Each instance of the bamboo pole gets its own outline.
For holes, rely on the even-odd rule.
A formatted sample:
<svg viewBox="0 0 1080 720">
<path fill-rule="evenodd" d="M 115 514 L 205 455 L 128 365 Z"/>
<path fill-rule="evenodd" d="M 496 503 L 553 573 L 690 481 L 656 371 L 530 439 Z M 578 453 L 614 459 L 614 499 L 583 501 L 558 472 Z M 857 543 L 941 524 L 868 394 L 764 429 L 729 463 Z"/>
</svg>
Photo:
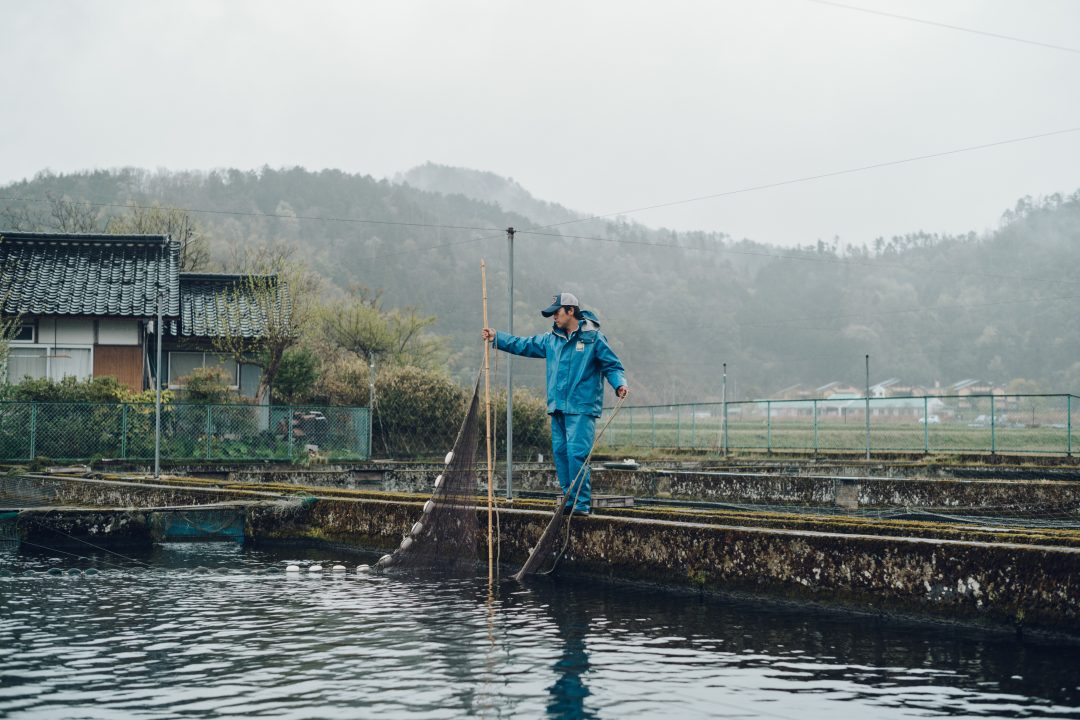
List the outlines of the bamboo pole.
<svg viewBox="0 0 1080 720">
<path fill-rule="evenodd" d="M 489 364 L 490 346 L 489 342 L 485 338 L 484 345 L 484 388 L 486 439 L 487 493 L 488 527 L 488 572 L 489 586 L 493 583 L 494 575 L 493 532 L 493 473 L 491 441 L 492 437 L 490 396 L 490 368 Z M 483 303 L 483 327 L 488 328 L 488 301 L 486 279 L 486 263 L 481 258 L 482 293 Z"/>
</svg>

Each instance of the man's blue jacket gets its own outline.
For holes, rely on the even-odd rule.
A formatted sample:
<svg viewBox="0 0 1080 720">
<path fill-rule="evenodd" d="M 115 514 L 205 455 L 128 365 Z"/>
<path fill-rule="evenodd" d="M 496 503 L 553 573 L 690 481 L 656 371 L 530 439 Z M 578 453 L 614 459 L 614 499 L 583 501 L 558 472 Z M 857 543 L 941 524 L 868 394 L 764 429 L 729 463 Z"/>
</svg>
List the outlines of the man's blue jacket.
<svg viewBox="0 0 1080 720">
<path fill-rule="evenodd" d="M 546 359 L 547 413 L 581 414 L 599 417 L 602 410 L 604 377 L 615 389 L 626 384 L 624 366 L 609 346 L 605 336 L 599 331 L 600 323 L 594 314 L 588 311 L 580 311 L 578 330 L 569 335 L 555 326 L 547 333 L 530 337 L 521 337 L 498 331 L 494 340 L 494 348 L 520 356 Z"/>
</svg>

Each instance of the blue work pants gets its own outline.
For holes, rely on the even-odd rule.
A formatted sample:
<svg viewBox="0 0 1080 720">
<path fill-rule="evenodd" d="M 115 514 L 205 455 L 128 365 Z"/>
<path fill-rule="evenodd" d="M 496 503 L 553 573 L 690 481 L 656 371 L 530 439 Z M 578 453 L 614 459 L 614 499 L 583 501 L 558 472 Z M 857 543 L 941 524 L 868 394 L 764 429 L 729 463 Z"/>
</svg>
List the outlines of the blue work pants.
<svg viewBox="0 0 1080 720">
<path fill-rule="evenodd" d="M 569 505 L 577 494 L 575 512 L 588 512 L 591 508 L 591 488 L 589 467 L 583 466 L 592 449 L 594 439 L 596 418 L 588 415 L 556 412 L 551 414 L 552 447 L 558 480 Z M 571 487 L 576 477 L 578 482 Z"/>
</svg>

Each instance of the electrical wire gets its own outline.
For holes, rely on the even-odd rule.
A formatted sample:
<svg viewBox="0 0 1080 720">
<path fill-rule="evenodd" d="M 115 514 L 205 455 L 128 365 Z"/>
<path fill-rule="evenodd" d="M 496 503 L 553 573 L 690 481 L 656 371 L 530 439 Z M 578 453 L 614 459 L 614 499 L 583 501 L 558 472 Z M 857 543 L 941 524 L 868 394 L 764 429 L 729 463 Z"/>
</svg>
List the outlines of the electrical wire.
<svg viewBox="0 0 1080 720">
<path fill-rule="evenodd" d="M 909 265 L 875 260 L 859 260 L 850 258 L 750 251 L 727 247 L 690 247 L 673 243 L 665 243 L 596 236 L 570 235 L 558 233 L 547 233 L 531 230 L 516 230 L 515 233 L 570 239 L 574 239 L 673 249 L 698 252 L 721 253 L 759 257 L 777 260 L 820 263 L 847 266 L 858 266 L 876 269 L 891 269 L 928 274 L 946 275 L 951 278 L 983 278 L 1006 281 L 1014 281 L 1027 283 L 1038 282 L 1066 284 L 1080 284 L 1080 280 L 1061 278 L 1049 280 L 1043 277 L 1016 276 L 987 273 L 963 272 L 932 268 L 913 268 Z"/>
<path fill-rule="evenodd" d="M 245 211 L 216 210 L 191 207 L 145 205 L 134 203 L 110 203 L 79 200 L 78 203 L 93 207 L 154 210 L 173 209 L 196 214 L 203 214 L 271 219 L 318 221 L 324 222 L 366 224 L 449 230 L 467 230 L 488 232 L 500 230 L 499 228 L 443 224 L 342 217 L 299 215 Z M 25 196 L 0 196 L 0 201 L 7 201 L 37 203 L 48 203 L 53 200 L 46 198 L 36 198 Z"/>
<path fill-rule="evenodd" d="M 1008 35 L 981 30 L 904 15 L 836 2 L 829 0 L 804 0 L 807 2 L 884 17 L 982 36 L 1026 44 L 1050 49 L 1080 54 L 1080 49 L 1069 46 L 1065 46 Z"/>
<path fill-rule="evenodd" d="M 1080 132 L 1080 126 L 957 148 L 949 150 L 848 168 L 755 185 L 678 200 L 649 205 L 549 224 L 516 231 L 526 232 L 630 214 L 753 192 L 809 182 L 822 179 L 906 164 L 1045 138 Z"/>
</svg>

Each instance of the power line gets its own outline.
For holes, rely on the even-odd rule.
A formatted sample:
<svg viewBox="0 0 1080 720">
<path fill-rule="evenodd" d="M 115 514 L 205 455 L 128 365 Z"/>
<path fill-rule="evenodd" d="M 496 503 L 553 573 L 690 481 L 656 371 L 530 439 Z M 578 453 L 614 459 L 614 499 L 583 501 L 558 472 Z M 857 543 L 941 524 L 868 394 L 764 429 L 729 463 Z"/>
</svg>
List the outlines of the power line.
<svg viewBox="0 0 1080 720">
<path fill-rule="evenodd" d="M 485 237 L 473 238 L 466 240 L 456 241 L 407 250 L 393 252 L 365 257 L 370 261 L 420 252 L 428 251 L 440 248 L 463 245 L 495 239 L 500 236 L 487 236 Z"/>
<path fill-rule="evenodd" d="M 134 203 L 109 203 L 80 200 L 75 202 L 93 207 L 150 210 L 174 209 L 197 214 L 203 214 L 287 220 L 298 220 L 380 225 L 451 230 L 465 230 L 489 232 L 501 230 L 499 228 L 384 220 L 301 215 L 244 211 L 215 210 L 202 208 L 152 205 L 145 205 Z M 0 201 L 10 201 L 34 203 L 49 203 L 50 199 L 14 196 L 0 196 Z"/>
<path fill-rule="evenodd" d="M 539 232 L 532 230 L 518 230 L 517 233 L 568 239 L 576 239 L 621 244 L 638 245 L 698 252 L 726 253 L 773 259 L 867 267 L 875 269 L 893 269 L 911 271 L 913 267 L 899 263 L 891 263 L 878 260 L 860 260 L 853 258 L 789 254 L 760 251 L 743 250 L 727 247 L 690 247 L 673 243 L 663 243 L 617 238 Z M 958 272 L 928 268 L 915 268 L 917 272 L 931 274 L 944 274 L 950 277 L 980 277 L 997 280 L 1075 284 L 1080 281 L 1061 278 L 1048 281 L 1044 278 L 968 272 Z"/>
<path fill-rule="evenodd" d="M 1069 295 L 1065 296 L 1029 298 L 1021 298 L 980 303 L 957 303 L 923 306 L 877 312 L 869 316 L 851 313 L 826 316 L 804 317 L 761 323 L 741 323 L 734 326 L 740 328 L 773 327 L 796 323 L 805 323 L 811 321 L 829 321 L 862 320 L 871 321 L 889 315 L 898 315 L 914 313 L 932 312 L 942 310 L 950 310 L 980 308 L 1048 302 L 1080 299 L 1080 295 Z M 834 328 L 813 328 L 805 327 L 809 330 L 828 330 Z"/>
<path fill-rule="evenodd" d="M 1040 47 L 1080 54 L 1080 49 L 1072 47 L 1059 45 L 1008 35 L 986 31 L 894 13 L 882 11 L 826 0 L 805 0 L 808 2 L 894 19 L 921 24 L 988 37 L 1026 44 Z"/>
<path fill-rule="evenodd" d="M 958 148 L 945 151 L 914 156 L 896 160 L 887 161 L 751 186 L 678 200 L 585 217 L 541 226 L 535 226 L 532 230 L 546 229 L 554 227 L 630 214 L 696 202 L 775 188 L 877 169 L 944 157 L 996 147 L 1066 134 L 1080 132 L 1080 126 L 1053 131 Z M 530 230 L 519 230 L 516 232 L 529 232 Z"/>
</svg>

